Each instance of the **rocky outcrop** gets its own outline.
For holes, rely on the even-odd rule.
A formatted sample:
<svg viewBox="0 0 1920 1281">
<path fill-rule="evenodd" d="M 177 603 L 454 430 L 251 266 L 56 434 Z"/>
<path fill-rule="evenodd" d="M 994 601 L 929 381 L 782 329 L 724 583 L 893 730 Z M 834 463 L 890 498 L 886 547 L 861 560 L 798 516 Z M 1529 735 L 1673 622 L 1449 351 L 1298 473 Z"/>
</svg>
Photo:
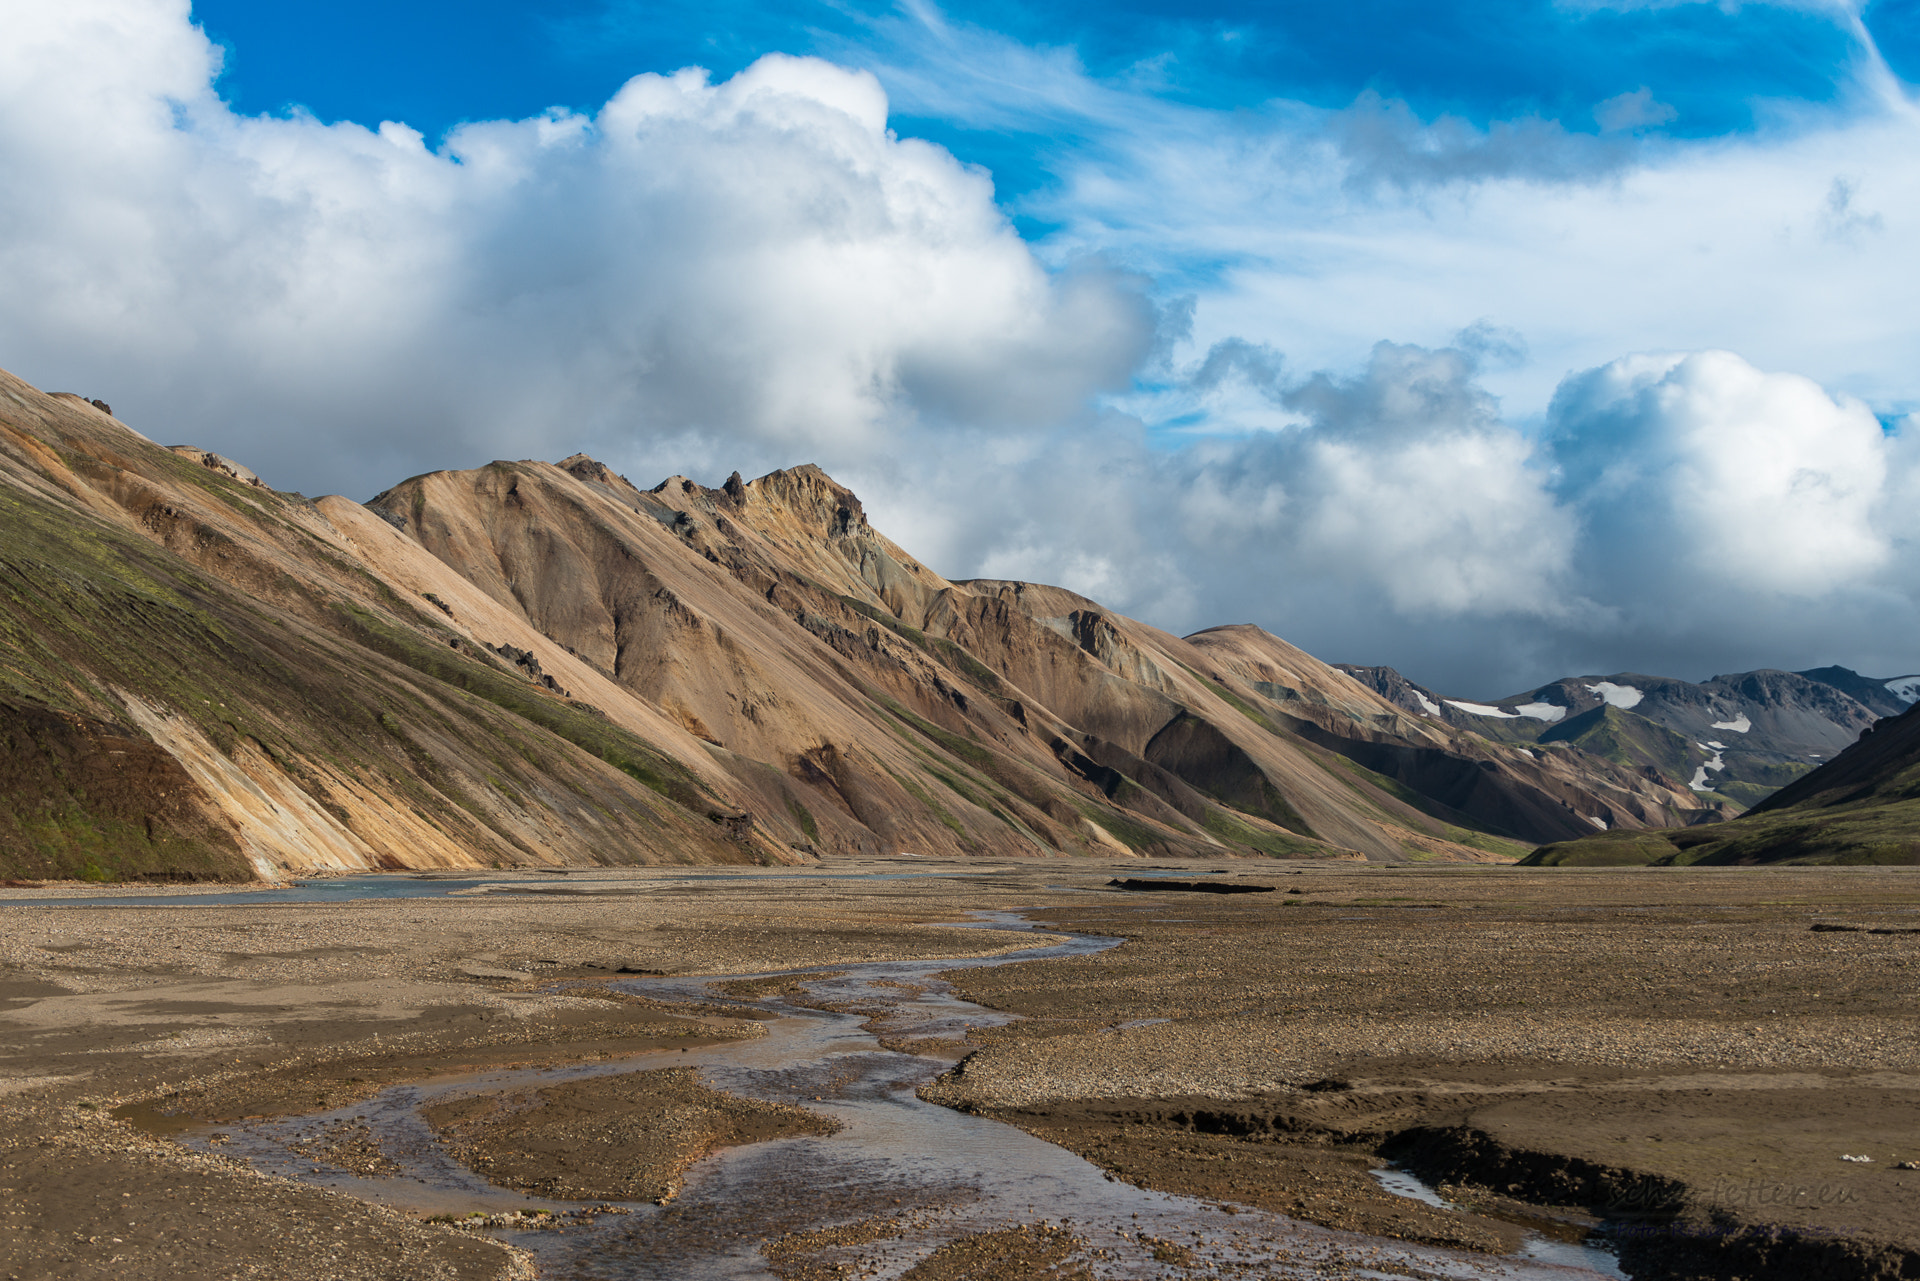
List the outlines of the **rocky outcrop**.
<svg viewBox="0 0 1920 1281">
<path fill-rule="evenodd" d="M 499 656 L 525 675 L 527 679 L 564 698 L 571 698 L 570 692 L 560 686 L 553 676 L 543 671 L 538 657 L 532 651 L 519 648 L 509 644 L 484 646 L 487 650 Z M 424 594 L 431 602 L 440 603 L 430 594 Z"/>
<path fill-rule="evenodd" d="M 219 454 L 193 446 L 180 445 L 170 447 L 171 452 L 195 462 L 208 469 L 222 473 L 242 483 L 258 488 L 266 487 L 259 477 L 249 469 Z M 94 405 L 106 412 L 106 406 L 95 400 Z"/>
</svg>

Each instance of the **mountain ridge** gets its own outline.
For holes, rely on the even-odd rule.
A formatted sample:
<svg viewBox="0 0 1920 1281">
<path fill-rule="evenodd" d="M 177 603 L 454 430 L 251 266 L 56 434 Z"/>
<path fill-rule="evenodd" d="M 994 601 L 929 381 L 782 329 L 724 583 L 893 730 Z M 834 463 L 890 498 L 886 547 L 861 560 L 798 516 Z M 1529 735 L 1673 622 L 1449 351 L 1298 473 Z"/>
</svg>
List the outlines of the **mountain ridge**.
<svg viewBox="0 0 1920 1281">
<path fill-rule="evenodd" d="M 1837 666 L 1796 673 L 1770 669 L 1716 676 L 1697 683 L 1631 672 L 1563 678 L 1490 703 L 1447 698 L 1412 682 L 1393 669 L 1337 665 L 1404 709 L 1507 743 L 1574 742 L 1622 764 L 1654 769 L 1671 782 L 1684 784 L 1731 815 L 1751 806 L 1845 750 L 1870 725 L 1909 706 L 1920 683 L 1915 678 L 1869 679 Z M 1583 741 L 1590 729 L 1604 741 Z"/>
<path fill-rule="evenodd" d="M 678 475 L 644 490 L 585 454 L 422 474 L 362 503 L 278 492 L 237 461 L 188 446 L 160 447 L 82 398 L 47 394 L 0 373 L 0 571 L 10 585 L 0 633 L 1 845 L 7 875 L 272 877 L 360 867 L 560 866 L 626 862 L 795 862 L 835 854 L 1263 856 L 1504 861 L 1593 829 L 1665 828 L 1715 818 L 1719 803 L 1648 769 L 1565 747 L 1510 742 L 1409 710 L 1256 626 L 1222 625 L 1179 638 L 1063 588 L 1005 580 L 947 580 L 871 527 L 859 497 L 811 464 L 710 488 Z"/>
<path fill-rule="evenodd" d="M 1901 865 L 1920 864 L 1920 703 L 1897 715 L 1880 719 L 1831 762 L 1776 791 L 1745 814 L 1725 824 L 1684 831 L 1613 833 L 1541 846 L 1521 861 L 1529 866 L 1750 866 L 1774 864 Z"/>
</svg>

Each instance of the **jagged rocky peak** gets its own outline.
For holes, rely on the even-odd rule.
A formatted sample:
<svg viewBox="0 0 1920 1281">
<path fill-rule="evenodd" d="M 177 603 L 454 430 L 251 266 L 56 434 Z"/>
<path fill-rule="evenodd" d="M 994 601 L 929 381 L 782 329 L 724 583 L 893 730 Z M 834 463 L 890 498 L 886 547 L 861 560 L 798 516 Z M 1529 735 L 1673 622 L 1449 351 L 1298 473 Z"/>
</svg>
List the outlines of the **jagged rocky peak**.
<svg viewBox="0 0 1920 1281">
<path fill-rule="evenodd" d="M 1391 666 L 1364 666 L 1340 663 L 1331 666 L 1345 673 L 1389 702 L 1405 710 L 1431 717 L 1444 717 L 1443 702 L 1431 691 L 1414 683 Z"/>
<path fill-rule="evenodd" d="M 774 471 L 748 483 L 736 469 L 718 489 L 710 489 L 680 474 L 670 476 L 648 491 L 649 495 L 676 506 L 690 502 L 710 508 L 722 506 L 741 512 L 757 508 L 763 519 L 780 515 L 788 517 L 797 527 L 828 536 L 865 534 L 870 531 L 864 507 L 857 495 L 812 463 Z M 582 454 L 559 465 L 585 480 L 593 478 L 574 465 L 578 459 L 591 468 L 605 469 Z"/>
<path fill-rule="evenodd" d="M 250 469 L 220 454 L 191 445 L 176 445 L 168 447 L 169 451 L 211 470 L 219 472 L 243 483 L 257 487 L 264 487 L 264 482 Z M 109 412 L 98 402 L 91 402 L 103 412 Z"/>
<path fill-rule="evenodd" d="M 804 464 L 793 468 L 773 471 L 744 487 L 743 493 L 752 499 L 782 508 L 804 525 L 810 525 L 830 535 L 856 536 L 869 530 L 862 502 L 851 490 L 841 485 L 816 464 Z"/>
<path fill-rule="evenodd" d="M 611 489 L 639 492 L 626 477 L 614 472 L 604 464 L 584 453 L 576 453 L 554 465 L 586 483 L 602 485 Z"/>
</svg>

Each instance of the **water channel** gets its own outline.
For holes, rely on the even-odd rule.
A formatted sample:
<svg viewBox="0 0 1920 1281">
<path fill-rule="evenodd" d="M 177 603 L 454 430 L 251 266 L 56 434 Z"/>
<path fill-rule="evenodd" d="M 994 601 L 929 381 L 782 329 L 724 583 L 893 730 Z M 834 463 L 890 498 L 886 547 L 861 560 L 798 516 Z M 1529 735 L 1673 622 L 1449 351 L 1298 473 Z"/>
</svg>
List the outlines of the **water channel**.
<svg viewBox="0 0 1920 1281">
<path fill-rule="evenodd" d="M 1611 1255 L 1590 1246 L 1531 1239 L 1521 1254 L 1498 1259 L 1327 1230 L 1270 1213 L 1138 1189 L 1065 1150 L 1004 1124 L 921 1101 L 914 1091 L 950 1066 L 944 1061 L 883 1050 L 875 1036 L 959 1038 L 969 1028 L 1006 1022 L 1007 1017 L 960 1000 L 933 974 L 954 969 L 1097 952 L 1120 940 L 1068 935 L 1064 941 L 988 959 L 878 962 L 799 972 L 807 1005 L 779 997 L 737 1002 L 770 1015 L 765 1038 L 555 1069 L 498 1071 L 401 1085 L 359 1104 L 310 1116 L 195 1132 L 185 1140 L 248 1159 L 263 1169 L 418 1213 L 576 1208 L 496 1187 L 455 1162 L 418 1115 L 423 1105 L 462 1095 L 536 1088 L 593 1075 L 694 1065 L 710 1085 L 739 1095 L 806 1105 L 843 1123 L 835 1135 L 777 1140 L 724 1150 L 692 1167 L 681 1194 L 668 1205 L 638 1204 L 561 1229 L 497 1233 L 534 1253 L 551 1281 L 726 1281 L 775 1278 L 760 1246 L 789 1233 L 880 1218 L 899 1220 L 901 1234 L 812 1259 L 847 1265 L 849 1278 L 898 1279 L 940 1244 L 968 1234 L 1044 1222 L 1064 1227 L 1086 1243 L 1078 1257 L 1100 1278 L 1274 1277 L 1586 1278 L 1623 1276 Z M 290 1150 L 345 1121 L 364 1121 L 402 1173 L 390 1178 L 360 1178 Z M 635 979 L 617 986 L 657 999 L 715 1002 L 720 977 Z M 1013 913 L 980 913 L 977 925 L 1002 929 L 1031 928 Z M 1432 1196 L 1403 1175 L 1382 1181 L 1404 1195 Z"/>
</svg>

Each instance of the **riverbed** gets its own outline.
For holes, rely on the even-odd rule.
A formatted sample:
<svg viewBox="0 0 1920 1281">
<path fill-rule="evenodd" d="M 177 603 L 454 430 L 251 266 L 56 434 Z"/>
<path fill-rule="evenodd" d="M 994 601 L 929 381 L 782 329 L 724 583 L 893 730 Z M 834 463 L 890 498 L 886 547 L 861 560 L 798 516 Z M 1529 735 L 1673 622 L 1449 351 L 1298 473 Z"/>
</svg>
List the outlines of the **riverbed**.
<svg viewBox="0 0 1920 1281">
<path fill-rule="evenodd" d="M 1120 943 L 1113 937 L 1074 933 L 1021 952 L 975 960 L 891 961 L 797 972 L 780 992 L 738 1003 L 766 1021 L 766 1037 L 595 1065 L 485 1073 L 402 1085 L 345 1108 L 253 1125 L 199 1129 L 182 1137 L 195 1146 L 245 1157 L 264 1170 L 417 1213 L 449 1216 L 541 1210 L 560 1216 L 581 1207 L 497 1188 L 457 1162 L 420 1116 L 431 1105 L 474 1094 L 516 1095 L 588 1076 L 694 1066 L 710 1085 L 735 1095 L 801 1105 L 839 1123 L 838 1133 L 751 1144 L 716 1153 L 689 1171 L 684 1191 L 667 1205 L 627 1204 L 561 1229 L 496 1231 L 538 1258 L 542 1277 L 650 1281 L 736 1281 L 776 1277 L 803 1264 L 881 1280 L 905 1277 L 942 1246 L 1012 1229 L 1071 1244 L 1063 1258 L 1103 1278 L 1178 1278 L 1204 1275 L 1579 1278 L 1623 1276 L 1604 1249 L 1528 1237 L 1519 1256 L 1497 1259 L 1332 1231 L 1247 1207 L 1151 1191 L 1114 1179 L 1082 1158 L 1003 1123 L 925 1102 L 915 1093 L 951 1062 L 882 1048 L 881 1041 L 952 1042 L 1009 1018 L 959 999 L 937 974 L 965 968 L 1091 955 Z M 313 1150 L 317 1136 L 348 1123 L 365 1124 L 396 1168 L 385 1178 L 360 1177 L 292 1149 Z M 710 1005 L 744 975 L 625 980 L 618 987 L 651 998 Z M 978 925 L 999 930 L 1032 928 L 1013 912 L 979 912 Z"/>
</svg>

